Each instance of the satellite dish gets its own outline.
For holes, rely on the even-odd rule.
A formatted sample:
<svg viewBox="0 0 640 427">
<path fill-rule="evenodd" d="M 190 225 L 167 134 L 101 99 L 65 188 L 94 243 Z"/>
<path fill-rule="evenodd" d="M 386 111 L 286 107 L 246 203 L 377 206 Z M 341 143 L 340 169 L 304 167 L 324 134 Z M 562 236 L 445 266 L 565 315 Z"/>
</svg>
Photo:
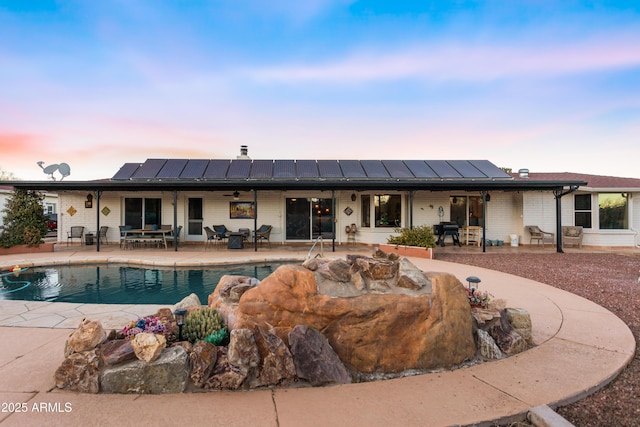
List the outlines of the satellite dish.
<svg viewBox="0 0 640 427">
<path fill-rule="evenodd" d="M 70 175 L 70 166 L 66 163 L 60 163 L 58 167 L 58 170 L 59 172 L 62 176 L 61 180 Z"/>
</svg>

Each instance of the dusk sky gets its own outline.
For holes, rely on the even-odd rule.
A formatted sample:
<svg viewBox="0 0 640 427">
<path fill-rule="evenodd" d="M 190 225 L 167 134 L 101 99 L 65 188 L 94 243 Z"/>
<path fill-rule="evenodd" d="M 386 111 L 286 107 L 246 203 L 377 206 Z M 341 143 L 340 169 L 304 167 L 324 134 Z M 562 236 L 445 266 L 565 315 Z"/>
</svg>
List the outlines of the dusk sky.
<svg viewBox="0 0 640 427">
<path fill-rule="evenodd" d="M 235 158 L 244 144 L 253 159 L 486 159 L 501 167 L 527 168 L 534 172 L 572 172 L 640 178 L 640 1 L 563 1 L 559 0 L 473 1 L 224 0 L 219 1 L 107 0 L 66 1 L 0 0 L 0 169 L 26 180 L 47 180 L 37 161 L 49 165 L 66 161 L 72 169 L 68 181 L 110 178 L 125 162 L 142 162 L 148 158 Z"/>
</svg>

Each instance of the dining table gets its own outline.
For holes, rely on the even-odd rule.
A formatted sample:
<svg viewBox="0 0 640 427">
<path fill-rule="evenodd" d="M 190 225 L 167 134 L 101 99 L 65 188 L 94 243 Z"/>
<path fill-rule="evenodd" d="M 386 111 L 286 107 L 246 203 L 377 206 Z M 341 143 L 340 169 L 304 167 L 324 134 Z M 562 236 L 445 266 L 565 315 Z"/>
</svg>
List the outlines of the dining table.
<svg viewBox="0 0 640 427">
<path fill-rule="evenodd" d="M 167 240 L 167 234 L 171 234 L 173 230 L 169 229 L 148 229 L 133 229 L 123 230 L 123 239 L 125 243 L 125 248 L 133 249 L 136 243 L 158 243 L 156 244 L 162 243 L 165 249 L 168 249 Z"/>
</svg>

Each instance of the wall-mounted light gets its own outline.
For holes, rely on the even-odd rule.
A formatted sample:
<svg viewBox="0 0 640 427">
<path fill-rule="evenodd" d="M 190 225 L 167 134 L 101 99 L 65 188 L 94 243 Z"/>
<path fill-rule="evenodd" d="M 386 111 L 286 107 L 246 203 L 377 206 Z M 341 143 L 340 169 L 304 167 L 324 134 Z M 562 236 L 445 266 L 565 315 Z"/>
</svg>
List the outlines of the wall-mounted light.
<svg viewBox="0 0 640 427">
<path fill-rule="evenodd" d="M 87 194 L 85 204 L 85 208 L 92 208 L 93 195 L 91 194 Z"/>
<path fill-rule="evenodd" d="M 352 193 L 351 198 L 352 202 L 355 202 L 357 197 L 355 193 Z"/>
<path fill-rule="evenodd" d="M 239 198 L 239 193 L 238 191 L 234 191 L 233 196 L 234 200 L 238 200 Z"/>
</svg>

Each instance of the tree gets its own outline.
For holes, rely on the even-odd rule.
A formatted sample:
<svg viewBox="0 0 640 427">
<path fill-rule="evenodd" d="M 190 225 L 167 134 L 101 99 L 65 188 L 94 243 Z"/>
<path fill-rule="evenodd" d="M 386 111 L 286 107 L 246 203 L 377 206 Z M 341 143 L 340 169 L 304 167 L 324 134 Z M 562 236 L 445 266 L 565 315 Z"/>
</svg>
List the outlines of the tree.
<svg viewBox="0 0 640 427">
<path fill-rule="evenodd" d="M 6 171 L 0 168 L 0 181 L 16 180 L 18 179 L 13 173 L 9 172 Z"/>
<path fill-rule="evenodd" d="M 15 189 L 11 197 L 7 200 L 5 209 L 3 210 L 4 216 L 4 230 L 0 236 L 0 246 L 7 248 L 12 246 L 25 244 L 30 246 L 34 246 L 43 243 L 43 239 L 47 232 L 47 219 L 44 213 L 43 206 L 44 195 L 36 191 L 30 190 Z"/>
</svg>

